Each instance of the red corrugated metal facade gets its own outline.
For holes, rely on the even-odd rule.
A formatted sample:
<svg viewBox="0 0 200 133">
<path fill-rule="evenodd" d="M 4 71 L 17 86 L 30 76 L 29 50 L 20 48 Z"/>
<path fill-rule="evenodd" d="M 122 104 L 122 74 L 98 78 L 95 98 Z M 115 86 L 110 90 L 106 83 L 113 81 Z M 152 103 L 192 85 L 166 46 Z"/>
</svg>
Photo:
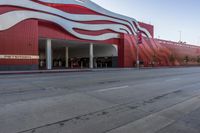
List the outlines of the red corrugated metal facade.
<svg viewBox="0 0 200 133">
<path fill-rule="evenodd" d="M 43 38 L 60 39 L 71 40 L 79 42 L 91 42 L 90 40 L 80 39 L 68 33 L 62 28 L 54 23 L 49 22 L 35 19 L 30 19 L 19 23 L 11 28 L 4 31 L 0 31 L 0 55 L 38 55 L 38 39 Z M 143 62 L 144 66 L 160 66 L 183 65 L 189 64 L 192 65 L 198 65 L 197 59 L 200 54 L 200 47 L 172 42 L 169 41 L 159 40 L 152 38 L 147 38 L 143 37 L 143 44 L 139 44 L 140 50 L 140 60 Z M 131 67 L 135 66 L 136 60 L 136 53 L 137 37 L 132 35 L 124 34 L 120 34 L 120 39 L 112 39 L 101 41 L 92 41 L 93 43 L 112 44 L 116 44 L 118 47 L 118 51 L 119 67 Z M 69 13 L 80 14 L 100 14 L 96 12 L 81 6 L 73 5 L 68 5 L 51 4 L 47 5 L 58 8 Z M 38 59 L 0 59 L 0 65 L 5 67 L 10 65 L 17 66 L 33 65 L 38 66 Z M 17 7 L 7 6 L 0 6 L 0 14 L 11 11 L 22 9 Z M 141 27 L 142 27 L 148 30 L 152 37 L 154 36 L 154 29 L 152 25 L 147 24 L 143 23 L 139 23 Z M 91 35 L 98 35 L 104 32 L 113 32 L 115 31 L 107 30 L 108 31 L 91 32 L 78 29 L 77 28 L 77 32 L 90 34 Z M 105 23 L 113 23 L 108 21 L 93 21 L 92 24 Z M 37 69 L 37 67 L 29 67 L 33 69 Z M 88 24 L 92 22 L 90 22 L 83 22 Z M 184 60 L 189 57 L 188 61 Z"/>
</svg>

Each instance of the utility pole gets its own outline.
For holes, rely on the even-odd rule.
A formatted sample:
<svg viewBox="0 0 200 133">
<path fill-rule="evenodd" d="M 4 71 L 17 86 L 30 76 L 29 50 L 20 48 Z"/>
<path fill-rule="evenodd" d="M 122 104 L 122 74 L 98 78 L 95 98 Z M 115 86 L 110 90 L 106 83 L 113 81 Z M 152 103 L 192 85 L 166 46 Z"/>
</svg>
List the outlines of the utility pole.
<svg viewBox="0 0 200 133">
<path fill-rule="evenodd" d="M 179 30 L 179 42 L 182 42 L 182 32 L 183 31 Z"/>
<path fill-rule="evenodd" d="M 197 44 L 200 45 L 200 36 L 198 36 L 197 39 Z"/>
<path fill-rule="evenodd" d="M 138 70 L 140 68 L 140 64 L 139 53 L 139 45 L 142 44 L 142 33 L 139 31 L 137 34 L 137 47 L 136 51 L 137 49 L 136 56 L 137 60 L 136 58 L 137 61 L 136 63 Z"/>
<path fill-rule="evenodd" d="M 139 59 L 139 44 L 137 44 L 137 55 L 136 59 L 137 57 L 136 61 L 137 59 L 136 64 L 137 68 L 139 69 L 139 62 L 140 64 Z"/>
</svg>

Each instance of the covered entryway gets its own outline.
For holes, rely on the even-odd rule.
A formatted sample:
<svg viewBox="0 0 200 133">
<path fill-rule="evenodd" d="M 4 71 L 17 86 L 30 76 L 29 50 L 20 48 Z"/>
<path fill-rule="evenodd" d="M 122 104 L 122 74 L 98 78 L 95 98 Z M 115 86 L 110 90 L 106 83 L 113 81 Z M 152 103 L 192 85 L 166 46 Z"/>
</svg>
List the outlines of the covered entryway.
<svg viewBox="0 0 200 133">
<path fill-rule="evenodd" d="M 66 68 L 70 69 L 77 68 L 75 69 L 88 68 L 107 68 L 118 67 L 118 49 L 117 45 L 107 44 L 86 43 L 70 41 L 62 40 L 41 39 L 39 41 L 39 68 L 42 69 L 62 69 Z"/>
</svg>

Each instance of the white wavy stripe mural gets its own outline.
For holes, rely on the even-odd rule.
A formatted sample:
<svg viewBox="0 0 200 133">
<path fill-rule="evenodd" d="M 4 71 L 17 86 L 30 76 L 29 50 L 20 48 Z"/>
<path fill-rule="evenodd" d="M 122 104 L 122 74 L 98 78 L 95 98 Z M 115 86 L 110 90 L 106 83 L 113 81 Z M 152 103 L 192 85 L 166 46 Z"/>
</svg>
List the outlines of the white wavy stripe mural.
<svg viewBox="0 0 200 133">
<path fill-rule="evenodd" d="M 140 27 L 139 23 L 133 18 L 132 18 L 122 15 L 115 13 L 112 12 L 105 9 L 100 6 L 89 0 L 37 0 L 39 1 L 48 3 L 63 4 L 74 4 L 86 7 L 87 8 L 97 12 L 103 14 L 107 16 L 109 16 L 120 19 L 123 19 L 129 22 L 133 28 L 137 30 L 137 29 L 143 32 L 149 37 L 151 37 L 150 33 L 144 28 Z M 134 25 L 133 23 L 134 21 Z M 136 24 L 136 28 L 135 26 Z"/>
<path fill-rule="evenodd" d="M 14 6 L 26 8 L 36 10 L 53 14 L 64 17 L 64 18 L 69 19 L 75 21 L 96 21 L 101 20 L 106 21 L 110 21 L 123 24 L 123 25 L 127 25 L 131 30 L 132 31 L 128 33 L 131 34 L 136 34 L 135 30 L 134 30 L 128 22 L 112 18 L 104 16 L 98 15 L 88 15 L 72 14 L 64 12 L 55 8 L 54 8 L 40 4 L 27 0 L 21 0 L 17 1 L 9 0 L 2 0 L 1 2 L 0 0 L 0 5 L 3 5 Z"/>
<path fill-rule="evenodd" d="M 0 30 L 5 30 L 10 28 L 18 23 L 27 19 L 40 19 L 53 22 L 59 25 L 65 29 L 67 31 L 73 35 L 81 39 L 94 40 L 105 40 L 115 38 L 119 38 L 119 34 L 116 34 L 119 33 L 134 34 L 137 32 L 135 26 L 134 28 L 127 22 L 122 20 L 109 17 L 101 15 L 87 15 L 73 14 L 67 13 L 52 7 L 47 6 L 28 0 L 21 0 L 17 1 L 9 0 L 1 0 L 0 5 L 4 5 L 21 7 L 36 10 L 38 11 L 13 11 L 5 13 L 0 15 Z M 108 33 L 104 33 L 100 35 L 87 35 L 76 32 L 75 28 L 77 29 L 89 31 L 110 30 L 111 30 L 118 33 Z M 97 21 L 95 20 L 111 21 L 115 23 L 116 24 L 84 24 L 80 22 L 89 21 Z M 68 0 L 72 2 L 75 0 Z M 78 2 L 76 2 L 72 4 L 76 4 Z M 69 3 L 64 3 L 67 4 L 71 4 Z M 83 6 L 85 5 L 80 5 Z"/>
<path fill-rule="evenodd" d="M 91 31 L 106 30 L 108 29 L 111 30 L 118 32 L 125 33 L 125 30 L 122 30 L 118 27 L 121 27 L 121 25 L 115 24 L 107 24 L 99 25 L 83 24 L 75 22 L 72 22 L 57 16 L 52 15 L 44 13 L 37 12 L 31 11 L 13 11 L 5 13 L 1 15 L 0 16 L 0 23 L 3 23 L 3 25 L 0 25 L 0 30 L 6 30 L 10 28 L 20 22 L 29 19 L 39 19 L 49 21 L 55 23 L 59 25 L 67 31 L 73 35 L 77 37 L 82 39 L 95 40 L 105 40 L 115 38 L 119 38 L 119 35 L 116 33 L 105 33 L 101 35 L 97 35 L 93 36 L 91 35 L 87 35 L 81 34 L 75 31 L 74 28 Z M 11 21 L 9 20 L 12 18 L 15 18 Z M 125 28 L 127 27 L 123 27 L 121 28 Z"/>
</svg>

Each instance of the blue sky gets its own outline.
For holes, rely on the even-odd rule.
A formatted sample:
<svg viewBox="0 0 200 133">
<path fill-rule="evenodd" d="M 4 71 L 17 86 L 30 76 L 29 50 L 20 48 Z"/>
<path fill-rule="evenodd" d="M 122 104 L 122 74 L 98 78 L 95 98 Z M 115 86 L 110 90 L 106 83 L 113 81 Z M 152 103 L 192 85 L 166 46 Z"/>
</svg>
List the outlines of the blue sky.
<svg viewBox="0 0 200 133">
<path fill-rule="evenodd" d="M 156 38 L 160 37 L 162 39 L 170 40 L 174 41 L 178 41 L 180 37 L 180 30 L 182 34 L 182 41 L 193 44 L 198 45 L 200 45 L 200 0 L 91 0 L 94 2 L 111 11 L 132 17 L 140 21 L 154 25 L 155 31 L 155 36 Z"/>
</svg>

